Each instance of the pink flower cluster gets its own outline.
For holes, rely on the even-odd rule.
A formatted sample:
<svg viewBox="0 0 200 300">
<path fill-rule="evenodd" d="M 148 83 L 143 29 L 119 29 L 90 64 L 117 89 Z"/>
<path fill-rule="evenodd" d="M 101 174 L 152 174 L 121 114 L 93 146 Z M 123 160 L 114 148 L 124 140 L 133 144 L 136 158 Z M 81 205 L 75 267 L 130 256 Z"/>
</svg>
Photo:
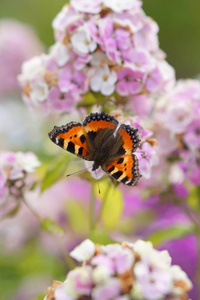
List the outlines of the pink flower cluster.
<svg viewBox="0 0 200 300">
<path fill-rule="evenodd" d="M 19 152 L 16 153 L 12 152 L 6 152 L 4 153 L 0 153 L 0 202 L 3 203 L 7 196 L 12 196 L 17 197 L 21 195 L 24 185 L 24 181 L 27 174 L 32 172 L 41 164 L 37 158 L 34 153 L 30 152 L 25 153 Z"/>
<path fill-rule="evenodd" d="M 65 5 L 53 21 L 56 42 L 50 50 L 49 54 L 34 58 L 23 65 L 22 73 L 19 77 L 19 82 L 23 90 L 24 100 L 31 106 L 41 106 L 46 114 L 50 111 L 69 112 L 82 100 L 84 95 L 90 92 L 95 97 L 99 91 L 103 96 L 112 97 L 115 101 L 120 95 L 122 104 L 129 102 L 128 106 L 134 107 L 136 112 L 143 114 L 148 113 L 152 107 L 151 95 L 160 93 L 169 89 L 174 83 L 175 78 L 173 68 L 166 62 L 164 53 L 159 49 L 158 38 L 158 26 L 151 18 L 147 17 L 141 7 L 142 2 L 138 0 L 128 0 L 124 1 L 114 0 L 96 0 L 92 1 L 86 0 L 72 0 L 70 5 Z M 144 110 L 137 106 L 141 100 L 143 104 Z"/>
<path fill-rule="evenodd" d="M 152 120 L 152 129 L 158 142 L 157 152 L 160 161 L 159 166 L 161 173 L 164 169 L 168 170 L 165 177 L 166 181 L 173 185 L 176 195 L 180 197 L 187 197 L 187 191 L 183 184 L 188 180 L 192 186 L 196 186 L 200 185 L 200 82 L 196 80 L 179 80 L 172 91 L 159 99 L 156 105 Z"/>
<path fill-rule="evenodd" d="M 53 299 L 58 300 L 64 299 L 71 300 L 79 299 L 108 300 L 112 299 L 117 300 L 141 299 L 146 300 L 160 300 L 164 299 L 175 300 L 188 299 L 187 292 L 193 287 L 185 272 L 177 265 L 171 265 L 171 258 L 167 251 L 159 251 L 155 250 L 150 242 L 146 242 L 139 240 L 133 244 L 125 242 L 121 244 L 113 244 L 102 246 L 95 244 L 90 240 L 85 240 L 71 252 L 71 256 L 78 261 L 83 263 L 81 267 L 78 267 L 68 273 L 66 280 L 63 283 L 55 282 L 52 288 L 49 288 L 45 300 Z"/>
<path fill-rule="evenodd" d="M 7 19 L 2 19 L 0 22 L 0 66 L 1 64 L 0 73 L 0 98 L 7 94 L 18 92 L 19 88 L 17 81 L 17 76 L 20 71 L 21 65 L 25 60 L 30 59 L 33 55 L 37 55 L 43 51 L 43 48 L 35 33 L 29 26 L 13 20 Z"/>
</svg>

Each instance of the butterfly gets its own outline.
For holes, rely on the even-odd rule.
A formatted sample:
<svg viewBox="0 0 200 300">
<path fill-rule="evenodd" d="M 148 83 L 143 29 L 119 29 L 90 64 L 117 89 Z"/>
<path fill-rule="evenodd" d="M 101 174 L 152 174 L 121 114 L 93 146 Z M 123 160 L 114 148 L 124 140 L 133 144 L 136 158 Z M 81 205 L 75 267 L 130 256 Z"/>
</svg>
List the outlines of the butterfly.
<svg viewBox="0 0 200 300">
<path fill-rule="evenodd" d="M 113 178 L 120 182 L 129 186 L 135 186 L 141 176 L 139 172 L 137 156 L 133 154 L 140 145 L 140 140 L 137 134 L 138 129 L 134 129 L 128 125 L 120 124 L 117 119 L 103 111 L 100 113 L 92 113 L 84 119 L 83 123 L 77 122 L 71 122 L 60 127 L 54 126 L 54 129 L 49 134 L 50 139 L 57 145 L 66 150 L 85 160 L 94 161 L 92 171 L 96 170 L 100 167 Z"/>
</svg>

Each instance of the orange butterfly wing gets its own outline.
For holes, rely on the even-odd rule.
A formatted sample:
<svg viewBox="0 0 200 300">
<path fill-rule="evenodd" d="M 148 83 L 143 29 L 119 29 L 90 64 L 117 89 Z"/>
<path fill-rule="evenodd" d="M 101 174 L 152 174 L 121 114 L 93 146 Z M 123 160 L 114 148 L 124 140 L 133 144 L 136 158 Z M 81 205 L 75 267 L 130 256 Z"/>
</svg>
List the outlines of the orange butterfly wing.
<svg viewBox="0 0 200 300">
<path fill-rule="evenodd" d="M 127 185 L 132 186 L 136 185 L 141 176 L 139 172 L 138 164 L 138 160 L 136 156 L 133 154 L 127 154 L 119 157 L 115 160 L 109 164 L 102 167 L 103 170 L 119 182 L 123 183 Z"/>
<path fill-rule="evenodd" d="M 137 133 L 138 130 L 133 128 L 128 125 L 123 124 L 119 126 L 118 133 L 122 138 L 123 142 L 122 149 L 119 150 L 119 153 L 125 153 L 116 157 L 115 157 L 113 161 L 106 165 L 102 167 L 104 171 L 119 182 L 121 182 L 127 185 L 132 186 L 136 185 L 141 176 L 140 172 L 139 174 L 138 161 L 137 156 L 133 154 L 139 146 L 140 144 L 140 139 Z"/>
<path fill-rule="evenodd" d="M 78 122 L 71 122 L 67 124 L 60 127 L 56 127 L 56 125 L 54 128 L 49 134 L 50 139 L 56 144 L 62 148 L 86 160 L 91 160 L 90 158 L 90 154 L 88 150 L 87 141 L 87 135 L 84 128 L 82 124 Z"/>
</svg>

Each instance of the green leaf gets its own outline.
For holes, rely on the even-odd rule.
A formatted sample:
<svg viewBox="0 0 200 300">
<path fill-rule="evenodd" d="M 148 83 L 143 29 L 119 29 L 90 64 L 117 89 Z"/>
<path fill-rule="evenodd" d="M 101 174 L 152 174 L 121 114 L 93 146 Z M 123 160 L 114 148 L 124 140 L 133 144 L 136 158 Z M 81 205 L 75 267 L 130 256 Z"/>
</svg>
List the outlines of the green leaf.
<svg viewBox="0 0 200 300">
<path fill-rule="evenodd" d="M 65 171 L 66 171 L 66 166 L 70 158 L 67 154 L 60 156 L 51 161 L 51 163 L 47 170 L 43 180 L 42 181 L 41 191 L 43 192 L 44 191 L 56 182 L 63 176 Z"/>
<path fill-rule="evenodd" d="M 102 201 L 101 215 L 105 229 L 110 230 L 114 229 L 119 221 L 122 213 L 123 207 L 123 197 L 121 191 L 117 189 L 117 188 L 110 184 L 110 182 L 105 181 L 103 182 L 102 182 L 100 187 L 101 193 L 97 195 Z M 95 190 L 98 191 L 98 189 Z"/>
<path fill-rule="evenodd" d="M 41 229 L 48 232 L 56 232 L 62 234 L 64 234 L 64 232 L 63 228 L 58 225 L 52 220 L 48 218 L 44 218 L 46 219 L 42 219 L 40 222 Z"/>
<path fill-rule="evenodd" d="M 148 238 L 148 240 L 152 242 L 154 246 L 157 246 L 166 242 L 170 240 L 177 239 L 183 237 L 187 235 L 195 232 L 195 226 L 193 225 L 178 225 L 163 229 L 162 229 L 151 234 Z"/>
<path fill-rule="evenodd" d="M 95 243 L 105 245 L 116 242 L 110 238 L 105 230 L 97 229 L 99 230 L 96 230 L 92 231 L 89 237 L 91 241 L 92 240 Z"/>
<path fill-rule="evenodd" d="M 88 221 L 83 209 L 80 204 L 73 201 L 67 201 L 66 204 L 66 209 L 69 222 L 73 230 L 78 233 L 87 233 L 88 231 Z"/>
<path fill-rule="evenodd" d="M 83 101 L 79 102 L 78 107 L 85 107 L 93 105 L 97 103 L 97 100 L 92 92 L 87 92 L 89 93 L 84 94 L 83 99 Z"/>
</svg>

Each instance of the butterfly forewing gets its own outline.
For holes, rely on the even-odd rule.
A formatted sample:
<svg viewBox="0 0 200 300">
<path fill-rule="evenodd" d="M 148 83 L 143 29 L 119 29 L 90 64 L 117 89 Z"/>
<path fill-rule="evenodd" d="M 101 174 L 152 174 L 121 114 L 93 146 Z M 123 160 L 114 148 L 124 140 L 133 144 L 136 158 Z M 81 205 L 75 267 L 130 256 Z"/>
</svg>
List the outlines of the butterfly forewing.
<svg viewBox="0 0 200 300">
<path fill-rule="evenodd" d="M 71 122 L 61 127 L 57 127 L 55 126 L 54 128 L 49 134 L 50 139 L 56 144 L 62 148 L 82 158 L 87 160 L 91 160 L 90 157 L 90 153 L 88 152 L 87 141 L 87 137 L 86 133 L 82 124 L 77 122 Z"/>
</svg>

